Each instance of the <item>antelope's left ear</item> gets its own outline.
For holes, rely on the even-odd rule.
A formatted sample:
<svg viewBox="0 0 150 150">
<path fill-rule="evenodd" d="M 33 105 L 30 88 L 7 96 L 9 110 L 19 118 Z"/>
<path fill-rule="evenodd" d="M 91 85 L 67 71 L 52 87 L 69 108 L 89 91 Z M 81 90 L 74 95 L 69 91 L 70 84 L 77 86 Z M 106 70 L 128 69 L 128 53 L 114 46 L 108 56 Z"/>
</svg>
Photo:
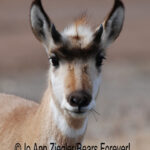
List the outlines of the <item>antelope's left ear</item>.
<svg viewBox="0 0 150 150">
<path fill-rule="evenodd" d="M 107 18 L 105 20 L 96 32 L 95 38 L 96 40 L 96 36 L 100 38 L 97 39 L 99 39 L 100 45 L 104 48 L 105 48 L 115 40 L 116 40 L 120 33 L 122 29 L 124 21 L 124 18 L 125 10 L 123 2 L 120 0 L 115 0 L 114 6 L 113 7 Z"/>
</svg>

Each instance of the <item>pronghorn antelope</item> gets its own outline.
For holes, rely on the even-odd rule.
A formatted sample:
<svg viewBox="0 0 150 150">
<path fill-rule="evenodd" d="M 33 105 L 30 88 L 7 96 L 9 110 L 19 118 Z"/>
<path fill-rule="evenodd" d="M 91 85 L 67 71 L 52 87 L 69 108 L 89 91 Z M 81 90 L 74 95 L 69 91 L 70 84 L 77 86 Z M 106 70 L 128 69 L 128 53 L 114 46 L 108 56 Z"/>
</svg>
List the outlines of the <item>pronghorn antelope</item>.
<svg viewBox="0 0 150 150">
<path fill-rule="evenodd" d="M 33 32 L 36 37 L 44 46 L 49 59 L 50 65 L 49 72 L 48 87 L 44 95 L 40 105 L 36 103 L 15 96 L 0 94 L 0 150 L 9 150 L 14 148 L 15 144 L 19 142 L 22 146 L 25 143 L 33 148 L 33 144 L 42 145 L 46 145 L 50 149 L 49 143 L 54 142 L 58 145 L 62 146 L 66 144 L 72 146 L 77 143 L 81 143 L 83 139 L 86 130 L 89 113 L 94 107 L 101 80 L 101 68 L 103 60 L 105 57 L 105 51 L 109 44 L 110 44 L 120 35 L 124 20 L 124 7 L 123 2 L 119 0 L 115 0 L 114 5 L 108 16 L 100 26 L 94 31 L 90 27 L 87 23 L 85 18 L 80 18 L 71 25 L 66 28 L 63 32 L 59 33 L 52 22 L 47 15 L 42 7 L 41 0 L 34 0 L 31 7 L 30 13 L 31 25 Z"/>
</svg>

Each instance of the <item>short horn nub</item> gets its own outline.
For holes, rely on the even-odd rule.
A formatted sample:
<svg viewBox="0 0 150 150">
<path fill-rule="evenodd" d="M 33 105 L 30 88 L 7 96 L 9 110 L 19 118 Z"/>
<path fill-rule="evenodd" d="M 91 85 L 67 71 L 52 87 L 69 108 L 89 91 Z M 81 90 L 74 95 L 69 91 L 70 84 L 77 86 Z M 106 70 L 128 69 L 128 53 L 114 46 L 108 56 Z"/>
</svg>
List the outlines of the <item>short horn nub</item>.
<svg viewBox="0 0 150 150">
<path fill-rule="evenodd" d="M 53 39 L 56 44 L 61 42 L 62 38 L 61 39 L 61 34 L 57 31 L 54 24 L 53 24 L 51 28 L 51 32 L 52 36 Z"/>
<path fill-rule="evenodd" d="M 95 31 L 93 42 L 99 44 L 101 40 L 101 37 L 103 32 L 103 28 L 102 23 L 96 32 Z"/>
</svg>

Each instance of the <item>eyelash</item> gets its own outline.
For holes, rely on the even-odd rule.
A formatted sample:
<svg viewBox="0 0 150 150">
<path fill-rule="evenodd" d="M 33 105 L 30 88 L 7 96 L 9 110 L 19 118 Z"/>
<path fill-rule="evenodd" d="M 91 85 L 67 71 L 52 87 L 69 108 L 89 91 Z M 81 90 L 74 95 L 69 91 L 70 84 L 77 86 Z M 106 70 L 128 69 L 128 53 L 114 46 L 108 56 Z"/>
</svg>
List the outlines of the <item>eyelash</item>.
<svg viewBox="0 0 150 150">
<path fill-rule="evenodd" d="M 104 55 L 103 57 L 100 53 L 96 55 L 96 65 L 95 63 L 96 67 L 99 67 L 103 65 L 103 60 L 106 59 Z M 50 57 L 49 58 L 50 61 L 54 67 L 59 67 L 59 57 L 58 59 L 57 55 L 54 54 Z"/>
<path fill-rule="evenodd" d="M 103 65 L 103 60 L 106 59 L 105 57 L 100 54 L 97 54 L 96 59 L 96 67 L 99 67 Z"/>
<path fill-rule="evenodd" d="M 58 67 L 59 65 L 59 59 L 55 54 L 49 58 L 50 61 L 54 67 Z"/>
</svg>

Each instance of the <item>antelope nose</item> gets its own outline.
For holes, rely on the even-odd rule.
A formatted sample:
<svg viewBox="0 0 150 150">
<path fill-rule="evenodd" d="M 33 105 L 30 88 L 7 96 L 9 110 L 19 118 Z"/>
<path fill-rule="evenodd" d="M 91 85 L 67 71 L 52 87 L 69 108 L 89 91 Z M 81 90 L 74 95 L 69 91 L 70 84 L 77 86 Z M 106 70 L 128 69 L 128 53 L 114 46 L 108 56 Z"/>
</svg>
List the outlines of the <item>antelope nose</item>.
<svg viewBox="0 0 150 150">
<path fill-rule="evenodd" d="M 89 94 L 85 91 L 76 91 L 72 93 L 68 96 L 68 100 L 67 98 L 69 104 L 74 107 L 77 107 L 75 106 L 80 107 L 85 107 L 89 105 L 91 101 L 91 95 Z"/>
</svg>

